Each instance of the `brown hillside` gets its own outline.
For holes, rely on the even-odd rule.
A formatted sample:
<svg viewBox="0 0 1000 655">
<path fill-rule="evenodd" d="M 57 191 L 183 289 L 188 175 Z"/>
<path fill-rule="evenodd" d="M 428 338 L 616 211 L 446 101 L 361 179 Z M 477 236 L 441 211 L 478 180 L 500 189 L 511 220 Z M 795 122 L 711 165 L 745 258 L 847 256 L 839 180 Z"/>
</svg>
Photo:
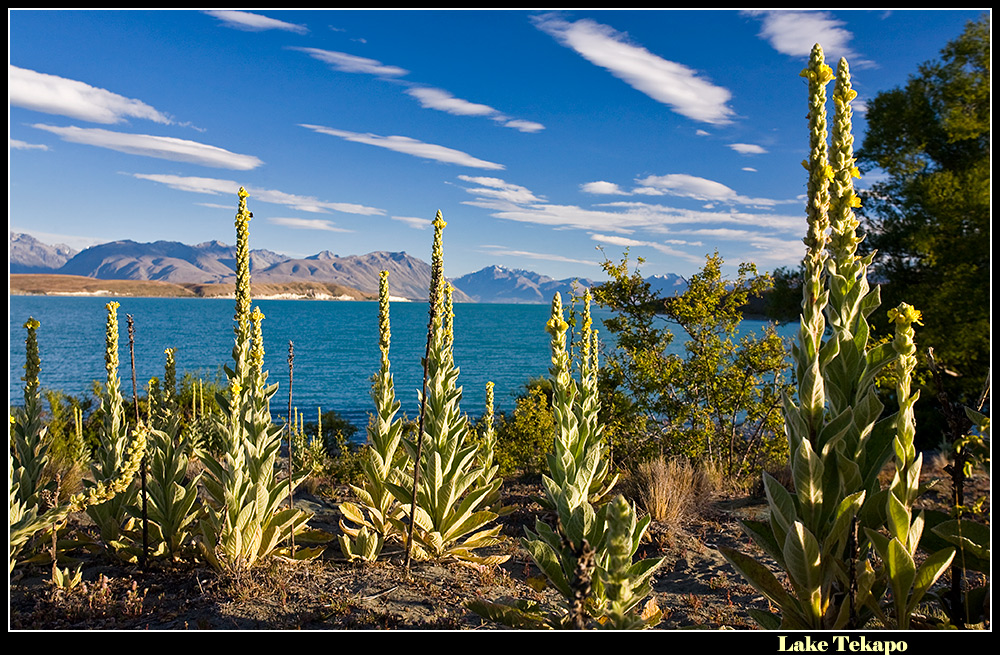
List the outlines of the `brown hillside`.
<svg viewBox="0 0 1000 655">
<path fill-rule="evenodd" d="M 11 274 L 9 278 L 9 293 L 15 295 L 94 295 L 144 297 L 232 297 L 236 288 L 233 284 L 172 283 L 157 281 L 131 280 L 103 280 L 82 276 L 47 274 Z M 374 297 L 356 289 L 332 283 L 312 282 L 290 282 L 252 284 L 252 293 L 255 298 L 278 297 L 307 298 L 315 299 L 368 300 Z"/>
</svg>

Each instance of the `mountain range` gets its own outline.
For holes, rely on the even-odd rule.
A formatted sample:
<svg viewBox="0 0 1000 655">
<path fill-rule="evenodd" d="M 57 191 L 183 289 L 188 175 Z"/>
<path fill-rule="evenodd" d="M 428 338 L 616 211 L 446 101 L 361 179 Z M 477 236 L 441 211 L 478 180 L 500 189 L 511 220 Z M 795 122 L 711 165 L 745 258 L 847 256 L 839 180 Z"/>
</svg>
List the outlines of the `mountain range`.
<svg viewBox="0 0 1000 655">
<path fill-rule="evenodd" d="M 10 237 L 9 270 L 11 274 L 47 274 L 68 275 L 105 280 L 143 280 L 185 284 L 231 284 L 235 282 L 236 247 L 215 241 L 192 245 L 169 241 L 142 243 L 126 240 L 96 245 L 78 252 L 64 245 L 48 245 L 26 234 L 15 234 Z M 396 297 L 417 300 L 425 299 L 431 276 L 430 264 L 402 252 L 374 252 L 363 255 L 340 256 L 326 251 L 304 258 L 293 258 L 267 250 L 252 250 L 250 254 L 252 277 L 254 284 L 331 283 L 358 290 L 364 294 L 377 294 L 380 270 L 389 270 L 390 294 Z M 575 290 L 578 294 L 595 283 L 584 278 L 555 279 L 530 271 L 494 265 L 452 280 L 455 302 L 514 303 L 548 303 L 557 291 L 566 296 Z M 682 277 L 674 275 L 648 277 L 653 290 L 668 296 L 687 287 Z"/>
</svg>

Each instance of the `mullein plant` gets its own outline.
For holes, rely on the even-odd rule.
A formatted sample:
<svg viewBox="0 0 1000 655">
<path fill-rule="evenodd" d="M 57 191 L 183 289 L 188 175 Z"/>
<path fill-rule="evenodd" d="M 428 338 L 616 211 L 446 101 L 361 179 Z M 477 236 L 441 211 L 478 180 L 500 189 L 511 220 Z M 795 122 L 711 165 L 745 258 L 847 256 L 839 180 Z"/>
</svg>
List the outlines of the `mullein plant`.
<svg viewBox="0 0 1000 655">
<path fill-rule="evenodd" d="M 401 518 L 400 507 L 387 483 L 394 481 L 405 463 L 405 455 L 400 446 L 403 433 L 403 420 L 397 415 L 401 406 L 395 395 L 389 356 L 391 340 L 388 271 L 381 271 L 379 283 L 379 345 L 381 360 L 379 371 L 374 376 L 371 395 L 376 408 L 368 424 L 368 442 L 362 460 L 362 481 L 360 486 L 351 486 L 357 500 L 339 505 L 344 517 L 339 524 L 344 533 L 339 539 L 342 552 L 350 560 L 374 561 L 380 555 L 387 540 L 400 534 L 389 517 Z"/>
<path fill-rule="evenodd" d="M 414 467 L 415 478 L 402 473 L 399 481 L 386 483 L 410 520 L 389 517 L 396 527 L 407 534 L 407 553 L 419 559 L 454 560 L 469 564 L 492 565 L 505 561 L 508 556 L 481 556 L 476 550 L 500 544 L 499 525 L 490 526 L 498 516 L 486 506 L 503 481 L 496 479 L 481 485 L 481 470 L 476 465 L 476 446 L 471 438 L 468 417 L 460 412 L 462 389 L 457 384 L 459 372 L 453 360 L 453 321 L 452 288 L 444 279 L 442 233 L 446 224 L 439 211 L 433 223 L 434 231 L 432 255 L 431 306 L 425 374 L 425 390 L 421 396 L 423 429 L 416 442 L 403 439 L 402 443 Z"/>
<path fill-rule="evenodd" d="M 99 443 L 92 457 L 91 472 L 95 480 L 111 479 L 124 466 L 130 441 L 119 377 L 119 326 L 117 316 L 119 303 L 111 302 L 106 305 L 107 312 L 105 354 L 106 382 L 102 391 L 100 415 Z M 112 554 L 130 561 L 135 560 L 139 553 L 129 536 L 134 526 L 135 520 L 128 508 L 136 503 L 139 488 L 134 484 L 107 501 L 87 507 L 87 513 L 100 531 L 100 539 Z"/>
<path fill-rule="evenodd" d="M 272 423 L 269 404 L 278 384 L 267 385 L 267 372 L 263 370 L 263 342 L 261 324 L 264 317 L 258 307 L 251 312 L 249 245 L 249 223 L 251 215 L 246 206 L 247 192 L 241 187 L 239 191 L 239 206 L 235 221 L 237 236 L 237 279 L 235 325 L 234 366 L 225 369 L 229 379 L 228 394 L 219 393 L 217 399 L 223 411 L 225 449 L 219 459 L 206 458 L 204 484 L 209 500 L 200 523 L 200 549 L 210 564 L 217 569 L 233 572 L 246 570 L 275 553 L 290 536 L 304 528 L 309 516 L 306 512 L 292 508 L 281 509 L 281 505 L 301 478 L 294 478 L 290 485 L 276 477 L 276 461 L 281 442 L 281 428 Z"/>
<path fill-rule="evenodd" d="M 488 381 L 485 387 L 486 400 L 484 413 L 481 420 L 482 432 L 479 436 L 476 446 L 477 450 L 476 464 L 481 470 L 479 486 L 490 485 L 497 477 L 499 470 L 499 466 L 495 461 L 495 451 L 497 440 L 494 424 L 495 420 L 494 403 L 494 382 Z M 486 501 L 486 505 L 500 516 L 507 515 L 514 510 L 514 506 L 502 506 L 499 486 Z"/>
<path fill-rule="evenodd" d="M 38 492 L 53 485 L 43 485 L 43 473 L 48 461 L 48 445 L 45 438 L 47 429 L 43 422 L 41 395 L 39 377 L 41 365 L 37 339 L 37 329 L 41 326 L 35 318 L 30 318 L 23 326 L 26 330 L 25 346 L 26 350 L 25 375 L 22 379 L 24 383 L 24 408 L 13 408 L 10 418 L 12 463 L 17 473 L 18 499 L 27 506 L 37 506 L 39 502 Z"/>
<path fill-rule="evenodd" d="M 509 604 L 476 601 L 469 607 L 483 616 L 515 628 L 584 628 L 593 626 L 617 629 L 636 629 L 654 626 L 663 616 L 653 604 L 639 610 L 638 604 L 650 594 L 652 576 L 662 562 L 662 558 L 632 561 L 650 521 L 649 516 L 638 520 L 634 508 L 620 495 L 596 508 L 592 502 L 594 488 L 603 491 L 607 483 L 607 448 L 601 439 L 602 425 L 596 418 L 600 407 L 596 387 L 588 378 L 597 376 L 597 339 L 585 310 L 579 352 L 582 383 L 579 388 L 571 373 L 571 358 L 565 345 L 569 324 L 564 320 L 561 297 L 558 293 L 553 297 L 551 317 L 547 324 L 552 354 L 553 406 L 558 430 L 553 454 L 549 456 L 549 475 L 542 476 L 548 502 L 556 510 L 558 521 L 555 529 L 538 519 L 534 531 L 527 529 L 523 543 L 548 581 L 563 596 L 563 604 L 549 610 L 529 600 Z M 606 498 L 607 493 L 598 493 L 597 498 Z"/>
<path fill-rule="evenodd" d="M 39 487 L 34 467 L 38 464 L 39 455 L 44 456 L 42 448 L 23 448 L 29 438 L 40 441 L 44 435 L 44 428 L 34 427 L 40 425 L 40 415 L 35 398 L 39 388 L 40 360 L 35 332 L 40 325 L 33 318 L 27 322 L 25 391 L 26 407 L 12 417 L 13 438 L 15 447 L 9 454 L 9 571 L 13 571 L 17 557 L 29 542 L 42 531 L 56 529 L 72 514 L 103 503 L 130 488 L 138 471 L 146 448 L 147 431 L 142 425 L 137 428 L 125 446 L 119 468 L 108 477 L 99 477 L 82 492 L 73 495 L 63 502 L 59 501 L 58 495 L 51 489 Z M 30 494 L 21 489 L 22 484 L 33 490 Z"/>
<path fill-rule="evenodd" d="M 191 449 L 188 438 L 183 435 L 180 429 L 179 407 L 176 402 L 176 362 L 174 349 L 167 349 L 164 377 L 164 386 L 155 407 L 151 412 L 148 455 L 148 478 L 146 490 L 147 511 L 153 555 L 159 557 L 176 558 L 194 544 L 195 528 L 201 509 L 198 499 L 198 488 L 202 473 L 198 473 L 192 478 L 187 477 Z M 141 509 L 137 504 L 129 508 L 134 516 L 139 516 Z"/>
<path fill-rule="evenodd" d="M 750 557 L 726 547 L 720 551 L 780 611 L 780 615 L 752 611 L 752 615 L 763 627 L 790 629 L 838 629 L 862 626 L 874 615 L 886 585 L 886 576 L 875 573 L 869 559 L 872 541 L 860 540 L 858 534 L 873 535 L 885 524 L 887 512 L 895 512 L 898 525 L 916 497 L 912 494 L 898 504 L 887 507 L 888 492 L 881 489 L 877 476 L 893 452 L 893 442 L 899 442 L 898 429 L 905 421 L 896 416 L 879 420 L 884 407 L 876 396 L 875 377 L 900 356 L 891 344 L 870 345 L 867 317 L 880 305 L 879 289 L 868 285 L 867 272 L 874 254 L 859 258 L 856 251 L 859 241 L 853 209 L 859 206 L 851 178 L 860 176 L 853 159 L 850 102 L 855 97 L 846 61 L 841 59 L 836 76 L 824 60 L 822 49 L 816 44 L 803 75 L 809 82 L 810 157 L 804 164 L 809 173 L 802 310 L 798 338 L 791 348 L 798 382 L 797 399 L 786 396 L 783 407 L 795 493 L 791 493 L 767 473 L 763 478 L 770 511 L 770 521 L 744 521 L 745 530 L 788 576 L 790 593 L 769 569 Z M 836 77 L 831 154 L 827 148 L 826 85 Z M 909 586 L 899 577 L 893 589 Z M 906 412 L 905 400 L 901 398 L 901 414 Z"/>
<path fill-rule="evenodd" d="M 895 325 L 895 336 L 892 345 L 898 356 L 895 373 L 897 401 L 901 407 L 895 418 L 895 437 L 893 443 L 895 472 L 886 496 L 885 515 L 888 534 L 866 527 L 865 531 L 879 556 L 892 594 L 892 621 L 878 605 L 872 602 L 871 607 L 884 626 L 909 629 L 917 606 L 930 588 L 950 565 L 956 550 L 950 546 L 929 554 L 917 567 L 915 557 L 924 527 L 923 511 L 913 517 L 913 506 L 921 492 L 919 481 L 923 457 L 914 448 L 915 426 L 913 407 L 920 393 L 911 391 L 912 374 L 916 364 L 913 323 L 919 323 L 921 313 L 908 304 L 903 303 L 888 312 L 889 320 Z"/>
</svg>

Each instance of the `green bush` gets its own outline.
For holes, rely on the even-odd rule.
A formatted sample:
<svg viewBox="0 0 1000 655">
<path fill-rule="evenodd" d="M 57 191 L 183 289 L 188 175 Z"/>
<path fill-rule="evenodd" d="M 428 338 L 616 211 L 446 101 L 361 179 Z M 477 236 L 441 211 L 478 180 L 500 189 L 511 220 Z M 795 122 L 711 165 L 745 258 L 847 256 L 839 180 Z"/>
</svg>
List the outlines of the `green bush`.
<svg viewBox="0 0 1000 655">
<path fill-rule="evenodd" d="M 529 382 L 524 391 L 516 400 L 515 408 L 510 415 L 499 414 L 496 426 L 497 440 L 495 455 L 495 460 L 499 467 L 499 473 L 503 478 L 518 474 L 531 475 L 538 475 L 547 470 L 546 455 L 551 451 L 555 433 L 555 423 L 551 408 L 551 387 L 547 388 L 543 385 Z"/>
</svg>

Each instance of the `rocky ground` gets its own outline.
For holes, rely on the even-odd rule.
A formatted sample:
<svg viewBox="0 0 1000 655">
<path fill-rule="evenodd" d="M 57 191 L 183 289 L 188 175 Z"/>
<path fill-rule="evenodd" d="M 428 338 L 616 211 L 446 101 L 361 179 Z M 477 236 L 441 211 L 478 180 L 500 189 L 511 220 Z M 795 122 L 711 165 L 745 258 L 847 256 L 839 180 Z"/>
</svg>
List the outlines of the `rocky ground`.
<svg viewBox="0 0 1000 655">
<path fill-rule="evenodd" d="M 9 587 L 9 628 L 16 630 L 136 630 L 308 630 L 395 629 L 490 630 L 502 628 L 465 608 L 474 598 L 498 601 L 520 598 L 555 603 L 555 591 L 543 588 L 539 572 L 518 542 L 525 525 L 533 525 L 536 517 L 547 518 L 541 508 L 530 499 L 539 489 L 526 484 L 507 484 L 505 502 L 518 508 L 502 521 L 507 544 L 500 549 L 511 556 L 503 566 L 488 569 L 414 562 L 408 576 L 398 549 L 375 564 L 358 565 L 345 562 L 335 542 L 329 546 L 321 559 L 307 563 L 274 562 L 240 579 L 222 577 L 206 567 L 152 564 L 148 569 L 110 564 L 98 557 L 88 558 L 83 568 L 84 582 L 71 592 L 54 590 L 48 583 L 48 568 L 17 567 Z M 682 529 L 665 529 L 653 524 L 638 556 L 666 558 L 655 580 L 652 599 L 665 615 L 657 630 L 696 628 L 749 630 L 756 628 L 746 609 L 768 610 L 768 602 L 741 578 L 715 550 L 720 544 L 754 552 L 739 526 L 739 519 L 763 514 L 767 507 L 762 498 L 716 498 Z M 311 525 L 336 534 L 339 502 L 347 499 L 345 487 L 332 494 L 303 495 L 298 501 L 316 515 Z M 989 493 L 989 477 L 977 477 L 976 494 Z"/>
</svg>

